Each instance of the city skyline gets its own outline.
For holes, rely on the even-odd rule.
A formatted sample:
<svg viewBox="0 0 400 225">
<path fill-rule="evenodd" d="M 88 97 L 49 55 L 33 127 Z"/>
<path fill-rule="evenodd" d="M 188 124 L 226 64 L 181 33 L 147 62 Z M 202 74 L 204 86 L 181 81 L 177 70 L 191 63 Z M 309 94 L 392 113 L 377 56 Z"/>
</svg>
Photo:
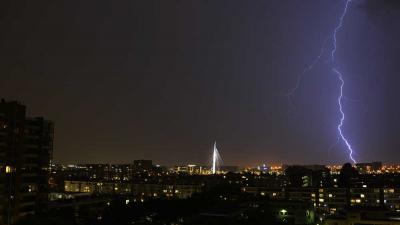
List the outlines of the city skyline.
<svg viewBox="0 0 400 225">
<path fill-rule="evenodd" d="M 337 81 L 325 63 L 326 57 L 303 77 L 301 85 L 293 97 L 294 110 L 284 94 L 295 84 L 298 74 L 313 61 L 336 25 L 343 9 L 343 1 L 306 1 L 298 3 L 279 1 L 248 3 L 233 0 L 228 6 L 221 2 L 180 2 L 175 5 L 166 3 L 108 3 L 93 5 L 89 3 L 54 3 L 46 5 L 29 3 L 27 7 L 21 7 L 20 2 L 11 2 L 0 10 L 5 16 L 0 21 L 4 34 L 0 42 L 0 72 L 4 80 L 0 84 L 0 96 L 8 101 L 15 100 L 27 106 L 29 115 L 41 115 L 55 122 L 54 161 L 60 163 L 127 163 L 139 158 L 150 159 L 165 165 L 209 162 L 212 146 L 216 139 L 225 164 L 245 166 L 272 162 L 292 164 L 342 164 L 350 160 L 343 144 L 334 145 L 337 138 L 336 127 L 339 118 L 336 105 Z M 389 164 L 399 162 L 397 129 L 400 125 L 400 106 L 396 103 L 400 92 L 397 88 L 400 70 L 398 60 L 400 33 L 395 22 L 399 17 L 399 1 L 359 1 L 353 0 L 338 38 L 336 63 L 346 81 L 344 108 L 348 119 L 343 129 L 356 151 L 356 156 L 358 162 L 381 161 Z"/>
<path fill-rule="evenodd" d="M 261 160 L 255 163 L 249 164 L 235 164 L 233 163 L 223 164 L 222 158 L 218 151 L 216 147 L 216 141 L 214 141 L 212 146 L 204 153 L 209 153 L 207 161 L 186 161 L 180 162 L 176 161 L 169 164 L 164 164 L 156 163 L 156 165 L 167 166 L 179 166 L 190 165 L 197 166 L 210 167 L 215 174 L 215 168 L 223 166 L 239 166 L 242 168 L 250 168 L 265 165 L 273 166 L 292 165 L 320 165 L 324 164 L 319 162 L 313 163 L 289 162 L 279 162 L 275 161 Z M 92 165 L 101 164 L 118 165 L 129 164 L 136 160 L 141 159 L 139 158 L 126 159 L 121 161 L 113 162 L 105 160 L 106 161 L 81 161 L 63 162 L 55 161 L 52 155 L 52 164 L 67 165 L 75 165 L 94 164 Z M 20 101 L 6 101 L 5 99 L 1 99 L 2 103 L 9 104 L 15 104 L 20 105 L 25 108 L 27 106 L 21 105 Z M 330 162 L 325 165 L 336 166 L 341 164 L 339 163 L 334 163 Z M 386 165 L 398 165 L 395 163 L 389 163 Z M 353 165 L 359 164 L 366 163 L 368 162 L 359 162 Z M 142 159 L 147 160 L 152 158 L 145 159 L 141 158 Z M 34 116 L 33 114 L 28 116 Z M 374 160 L 377 161 L 382 162 L 379 160 Z"/>
</svg>

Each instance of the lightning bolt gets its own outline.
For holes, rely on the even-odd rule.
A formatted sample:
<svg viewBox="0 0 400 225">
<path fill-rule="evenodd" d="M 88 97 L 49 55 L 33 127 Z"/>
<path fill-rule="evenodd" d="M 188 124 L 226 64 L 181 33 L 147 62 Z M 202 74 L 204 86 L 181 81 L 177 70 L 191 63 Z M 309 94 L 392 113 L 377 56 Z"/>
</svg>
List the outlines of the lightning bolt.
<svg viewBox="0 0 400 225">
<path fill-rule="evenodd" d="M 324 53 L 324 48 L 322 47 L 320 51 L 320 54 L 315 58 L 313 62 L 304 69 L 302 73 L 297 76 L 296 85 L 291 89 L 289 91 L 286 95 L 286 96 L 288 99 L 293 108 L 296 108 L 293 102 L 293 97 L 296 92 L 300 87 L 300 84 L 302 79 L 304 75 L 311 71 L 320 60 Z M 323 45 L 325 45 L 325 40 Z"/>
<path fill-rule="evenodd" d="M 337 34 L 343 26 L 344 19 L 347 14 L 349 6 L 352 0 L 346 0 L 346 2 L 343 11 L 340 16 L 338 25 L 334 29 L 332 37 L 332 42 L 333 48 L 331 52 L 331 57 L 332 71 L 337 77 L 339 81 L 339 94 L 337 100 L 337 102 L 340 114 L 340 118 L 339 123 L 337 126 L 337 130 L 340 138 L 346 146 L 349 153 L 349 157 L 352 162 L 357 163 L 353 156 L 354 151 L 350 143 L 344 134 L 342 129 L 344 125 L 345 118 L 345 114 L 342 103 L 345 98 L 343 94 L 344 90 L 345 82 L 343 78 L 343 74 L 335 67 L 335 57 L 337 49 Z M 320 60 L 324 53 L 324 47 L 322 47 L 320 53 L 316 58 L 309 66 L 304 69 L 302 73 L 298 75 L 296 85 L 286 94 L 292 106 L 294 106 L 292 99 L 295 92 L 299 89 L 301 80 L 304 75 L 312 70 L 315 66 Z M 333 147 L 331 145 L 330 149 Z"/>
<path fill-rule="evenodd" d="M 332 68 L 333 72 L 338 75 L 337 76 L 340 82 L 340 92 L 337 102 L 338 100 L 339 109 L 341 116 L 340 121 L 337 127 L 339 134 L 342 140 L 345 144 L 346 145 L 349 152 L 349 158 L 353 161 L 351 162 L 356 163 L 355 159 L 353 158 L 353 154 L 354 152 L 351 145 L 343 133 L 342 128 L 344 124 L 345 117 L 345 113 L 344 113 L 342 104 L 343 96 L 343 91 L 344 85 L 345 83 L 343 79 L 343 75 L 335 68 Z"/>
<path fill-rule="evenodd" d="M 338 132 L 340 136 L 340 137 L 346 146 L 349 153 L 349 157 L 353 163 L 356 163 L 356 161 L 353 157 L 354 150 L 346 137 L 343 133 L 342 129 L 344 124 L 345 118 L 345 114 L 343 110 L 343 104 L 342 106 L 343 97 L 344 99 L 343 94 L 345 82 L 343 78 L 343 74 L 337 69 L 334 66 L 335 60 L 335 56 L 337 49 L 337 34 L 340 30 L 342 28 L 344 19 L 348 11 L 349 6 L 352 0 L 346 0 L 346 2 L 342 15 L 340 16 L 339 23 L 337 27 L 335 27 L 333 35 L 333 49 L 331 53 L 331 59 L 333 67 L 332 66 L 332 71 L 336 74 L 340 84 L 340 88 L 339 95 L 337 100 L 341 117 L 340 116 L 340 121 L 337 127 Z"/>
</svg>

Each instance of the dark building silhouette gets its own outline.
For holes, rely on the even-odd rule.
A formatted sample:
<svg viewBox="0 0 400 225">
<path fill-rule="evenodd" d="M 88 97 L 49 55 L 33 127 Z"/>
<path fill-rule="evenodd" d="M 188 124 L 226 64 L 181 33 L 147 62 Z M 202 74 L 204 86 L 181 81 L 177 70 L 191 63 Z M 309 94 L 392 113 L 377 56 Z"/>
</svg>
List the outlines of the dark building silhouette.
<svg viewBox="0 0 400 225">
<path fill-rule="evenodd" d="M 352 179 L 356 179 L 359 175 L 358 171 L 349 163 L 345 163 L 347 164 L 344 164 L 340 172 L 339 179 L 339 183 L 340 187 L 349 188 L 351 188 L 350 187 L 352 183 Z"/>
<path fill-rule="evenodd" d="M 134 160 L 133 167 L 133 172 L 136 173 L 147 172 L 151 172 L 153 169 L 153 165 L 152 160 Z"/>
<path fill-rule="evenodd" d="M 53 140 L 54 126 L 53 122 L 40 118 L 26 118 L 26 107 L 15 101 L 7 102 L 2 100 L 0 104 L 0 205 L 0 223 L 9 224 L 28 214 L 33 214 L 47 198 L 48 188 L 48 179 L 49 171 L 53 150 Z"/>
<path fill-rule="evenodd" d="M 322 165 L 311 165 L 299 166 L 295 165 L 293 166 L 286 166 L 285 173 L 289 180 L 289 186 L 294 187 L 327 187 L 331 186 L 330 171 L 329 169 Z"/>
</svg>

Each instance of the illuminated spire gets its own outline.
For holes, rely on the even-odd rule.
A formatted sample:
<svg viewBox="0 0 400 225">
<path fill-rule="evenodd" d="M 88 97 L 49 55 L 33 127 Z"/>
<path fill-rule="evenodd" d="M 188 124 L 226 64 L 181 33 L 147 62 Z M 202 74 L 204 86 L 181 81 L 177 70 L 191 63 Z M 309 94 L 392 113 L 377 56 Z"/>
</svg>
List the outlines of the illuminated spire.
<svg viewBox="0 0 400 225">
<path fill-rule="evenodd" d="M 215 141 L 213 149 L 212 162 L 212 174 L 216 174 L 218 170 L 218 168 L 220 164 L 220 158 L 221 158 L 219 154 L 218 150 L 216 146 L 216 142 Z"/>
</svg>

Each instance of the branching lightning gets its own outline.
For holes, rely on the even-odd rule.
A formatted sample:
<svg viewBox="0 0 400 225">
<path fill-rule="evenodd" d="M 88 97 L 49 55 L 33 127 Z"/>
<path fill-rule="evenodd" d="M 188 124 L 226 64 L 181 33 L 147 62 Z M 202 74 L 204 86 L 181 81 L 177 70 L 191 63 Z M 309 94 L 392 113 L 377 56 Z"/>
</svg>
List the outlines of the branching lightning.
<svg viewBox="0 0 400 225">
<path fill-rule="evenodd" d="M 337 35 L 338 31 L 342 28 L 344 19 L 345 15 L 346 16 L 350 2 L 352 1 L 350 0 L 346 0 L 346 3 L 342 14 L 339 20 L 339 23 L 337 27 L 335 27 L 333 35 L 333 51 L 332 49 L 331 54 L 332 64 L 333 64 L 335 60 L 335 56 L 337 49 Z"/>
<path fill-rule="evenodd" d="M 305 74 L 311 71 L 320 60 L 324 53 L 324 48 L 322 47 L 320 51 L 320 54 L 315 58 L 313 62 L 304 69 L 302 73 L 297 76 L 296 85 L 291 89 L 289 91 L 286 95 L 286 96 L 293 107 L 295 108 L 295 107 L 292 100 L 293 96 L 299 88 L 302 79 Z"/>
<path fill-rule="evenodd" d="M 351 145 L 347 139 L 344 135 L 342 129 L 344 123 L 345 117 L 345 113 L 344 113 L 342 104 L 343 96 L 344 81 L 342 75 L 337 69 L 333 68 L 334 73 L 336 73 L 340 82 L 340 94 L 338 98 L 338 100 L 339 110 L 341 115 L 340 122 L 337 127 L 339 134 L 341 138 L 347 147 L 347 148 L 349 152 L 349 156 L 353 163 L 357 163 L 356 162 L 352 155 L 353 155 L 353 150 Z"/>
<path fill-rule="evenodd" d="M 342 128 L 344 124 L 345 116 L 345 114 L 343 110 L 342 99 L 343 101 L 343 91 L 345 83 L 342 73 L 335 68 L 334 66 L 335 60 L 335 56 L 337 49 L 337 35 L 338 31 L 342 28 L 344 19 L 347 13 L 351 0 L 346 0 L 346 3 L 342 14 L 340 18 L 338 26 L 334 29 L 333 40 L 333 49 L 331 53 L 331 58 L 333 67 L 332 70 L 337 76 L 340 83 L 340 89 L 338 99 L 338 104 L 341 117 L 337 129 L 342 140 L 345 144 L 349 152 L 349 157 L 353 163 L 356 163 L 356 161 L 353 157 L 353 152 L 354 152 L 352 147 L 348 140 L 343 133 Z"/>
<path fill-rule="evenodd" d="M 344 134 L 342 129 L 344 125 L 345 118 L 345 114 L 342 103 L 345 98 L 343 94 L 344 90 L 345 82 L 343 78 L 343 74 L 335 67 L 335 57 L 337 49 L 337 34 L 341 29 L 343 25 L 344 19 L 348 11 L 349 6 L 352 0 L 346 0 L 346 2 L 342 13 L 340 16 L 338 25 L 335 28 L 332 37 L 332 42 L 333 48 L 331 52 L 331 59 L 332 71 L 337 77 L 339 81 L 339 94 L 337 100 L 337 102 L 340 114 L 340 118 L 339 123 L 337 126 L 338 133 L 341 139 L 346 146 L 349 153 L 349 157 L 352 162 L 357 163 L 353 156 L 354 151 L 350 143 Z M 292 97 L 299 88 L 302 77 L 304 74 L 312 70 L 316 64 L 324 54 L 324 49 L 322 46 L 321 50 L 320 55 L 299 75 L 295 87 L 290 90 L 286 95 L 293 106 Z"/>
</svg>

